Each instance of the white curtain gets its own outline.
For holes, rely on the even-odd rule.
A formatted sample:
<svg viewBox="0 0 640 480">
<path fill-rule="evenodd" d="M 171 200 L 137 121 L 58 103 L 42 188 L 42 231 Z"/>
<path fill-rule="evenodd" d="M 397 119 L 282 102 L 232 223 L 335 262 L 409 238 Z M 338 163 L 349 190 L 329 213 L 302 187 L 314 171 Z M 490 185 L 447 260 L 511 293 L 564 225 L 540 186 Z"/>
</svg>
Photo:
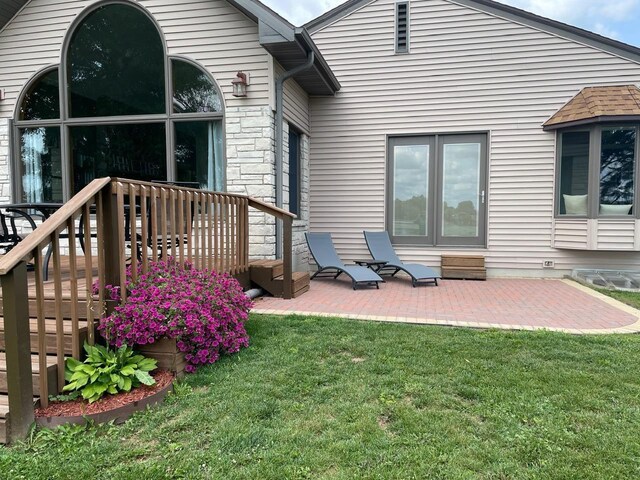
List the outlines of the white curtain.
<svg viewBox="0 0 640 480">
<path fill-rule="evenodd" d="M 209 156 L 208 189 L 215 191 L 222 191 L 224 187 L 223 142 L 222 125 L 222 121 L 214 121 L 210 123 L 209 130 Z"/>
<path fill-rule="evenodd" d="M 31 203 L 38 203 L 43 201 L 42 157 L 47 154 L 47 148 L 45 144 L 46 134 L 44 127 L 36 129 L 25 129 L 22 133 L 22 158 L 23 170 L 22 183 L 25 201 Z"/>
</svg>

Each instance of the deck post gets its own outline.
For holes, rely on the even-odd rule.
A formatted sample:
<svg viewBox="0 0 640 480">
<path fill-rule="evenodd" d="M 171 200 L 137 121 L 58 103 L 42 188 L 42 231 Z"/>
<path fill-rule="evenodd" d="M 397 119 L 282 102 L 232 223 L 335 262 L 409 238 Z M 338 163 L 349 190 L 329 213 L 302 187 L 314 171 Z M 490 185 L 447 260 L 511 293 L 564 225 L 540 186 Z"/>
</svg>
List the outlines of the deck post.
<svg viewBox="0 0 640 480">
<path fill-rule="evenodd" d="M 288 216 L 284 216 L 282 220 L 283 224 L 283 283 L 283 299 L 293 299 L 292 268 L 292 226 L 293 222 L 292 218 Z"/>
<path fill-rule="evenodd" d="M 104 247 L 105 270 L 104 275 L 106 285 L 124 287 L 121 283 L 120 267 L 122 253 L 120 247 L 119 230 L 118 226 L 119 222 L 125 223 L 125 218 L 118 218 L 118 209 L 115 183 L 113 182 L 101 191 L 102 199 L 104 218 L 98 220 L 99 228 L 101 228 Z M 107 315 L 111 314 L 118 303 L 111 299 L 109 295 L 105 291 L 104 296 Z"/>
<path fill-rule="evenodd" d="M 3 307 L 7 381 L 9 408 L 9 415 L 7 421 L 7 441 L 9 442 L 27 437 L 31 425 L 34 421 L 34 410 L 30 336 L 28 287 L 27 280 L 27 267 L 24 260 L 6 274 L 0 277 Z M 40 373 L 46 375 L 46 371 Z"/>
</svg>

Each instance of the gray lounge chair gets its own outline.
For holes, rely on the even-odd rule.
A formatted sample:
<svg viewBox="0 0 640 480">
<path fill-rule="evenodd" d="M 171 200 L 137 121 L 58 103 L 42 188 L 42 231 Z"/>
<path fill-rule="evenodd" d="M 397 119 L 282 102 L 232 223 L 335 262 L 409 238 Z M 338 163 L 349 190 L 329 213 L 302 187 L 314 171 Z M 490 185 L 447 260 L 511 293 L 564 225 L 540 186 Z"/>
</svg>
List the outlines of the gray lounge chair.
<svg viewBox="0 0 640 480">
<path fill-rule="evenodd" d="M 322 273 L 329 273 L 331 270 L 337 272 L 326 275 L 336 279 L 343 273 L 349 276 L 352 280 L 353 289 L 356 290 L 357 285 L 375 285 L 379 290 L 379 283 L 384 281 L 379 275 L 369 268 L 353 265 L 345 265 L 340 259 L 336 251 L 330 233 L 306 233 L 306 239 L 311 253 L 318 267 L 318 271 L 312 275 L 311 280 L 317 277 Z"/>
<path fill-rule="evenodd" d="M 387 262 L 383 267 L 378 270 L 379 274 L 387 273 L 392 270 L 391 277 L 402 271 L 406 272 L 412 279 L 412 284 L 414 288 L 420 283 L 433 284 L 438 285 L 438 279 L 441 278 L 432 268 L 423 265 L 403 263 L 397 255 L 394 250 L 387 232 L 369 232 L 365 231 L 364 234 L 366 242 L 373 259 Z"/>
</svg>

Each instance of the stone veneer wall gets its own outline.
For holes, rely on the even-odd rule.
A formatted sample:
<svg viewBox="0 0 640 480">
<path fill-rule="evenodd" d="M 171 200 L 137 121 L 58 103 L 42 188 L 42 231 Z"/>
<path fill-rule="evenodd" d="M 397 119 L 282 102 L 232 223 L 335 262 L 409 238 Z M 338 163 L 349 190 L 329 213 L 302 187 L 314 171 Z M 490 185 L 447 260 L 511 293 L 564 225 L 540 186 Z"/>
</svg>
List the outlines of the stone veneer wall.
<svg viewBox="0 0 640 480">
<path fill-rule="evenodd" d="M 0 118 L 0 203 L 10 203 L 11 199 L 10 163 L 9 156 L 9 120 Z"/>
<path fill-rule="evenodd" d="M 276 198 L 275 181 L 275 125 L 274 114 L 270 107 L 247 107 L 227 108 L 225 112 L 226 124 L 227 182 L 227 190 L 232 193 L 248 195 L 275 205 Z M 293 265 L 295 270 L 304 271 L 309 270 L 309 255 L 304 234 L 308 229 L 309 221 L 309 163 L 310 141 L 309 136 L 302 134 L 301 139 L 301 189 L 300 218 L 294 221 L 293 242 Z M 251 259 L 268 258 L 275 258 L 276 244 L 275 234 L 276 230 L 274 218 L 256 211 L 250 211 L 250 255 Z M 288 136 L 289 124 L 284 122 L 283 168 L 284 172 L 284 208 L 288 209 L 289 202 L 288 181 L 289 163 Z"/>
<path fill-rule="evenodd" d="M 227 190 L 231 193 L 248 195 L 271 204 L 275 204 L 275 141 L 274 114 L 269 106 L 263 107 L 240 107 L 226 108 L 225 114 L 227 165 Z M 275 258 L 275 219 L 251 208 L 250 213 L 250 255 L 251 259 Z"/>
</svg>

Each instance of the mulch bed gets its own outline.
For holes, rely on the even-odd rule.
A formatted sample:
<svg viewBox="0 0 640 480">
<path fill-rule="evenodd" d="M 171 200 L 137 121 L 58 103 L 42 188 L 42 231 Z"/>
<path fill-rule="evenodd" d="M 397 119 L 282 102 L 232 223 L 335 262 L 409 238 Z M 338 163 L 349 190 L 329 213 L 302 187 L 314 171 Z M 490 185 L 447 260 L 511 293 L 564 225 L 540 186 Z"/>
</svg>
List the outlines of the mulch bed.
<svg viewBox="0 0 640 480">
<path fill-rule="evenodd" d="M 174 374 L 168 371 L 158 371 L 151 374 L 157 383 L 152 386 L 141 386 L 129 392 L 113 395 L 107 394 L 101 399 L 91 404 L 82 399 L 63 402 L 51 402 L 47 408 L 39 408 L 35 409 L 35 417 L 62 417 L 81 416 L 102 413 L 139 401 L 156 393 L 163 389 L 174 380 Z"/>
</svg>

